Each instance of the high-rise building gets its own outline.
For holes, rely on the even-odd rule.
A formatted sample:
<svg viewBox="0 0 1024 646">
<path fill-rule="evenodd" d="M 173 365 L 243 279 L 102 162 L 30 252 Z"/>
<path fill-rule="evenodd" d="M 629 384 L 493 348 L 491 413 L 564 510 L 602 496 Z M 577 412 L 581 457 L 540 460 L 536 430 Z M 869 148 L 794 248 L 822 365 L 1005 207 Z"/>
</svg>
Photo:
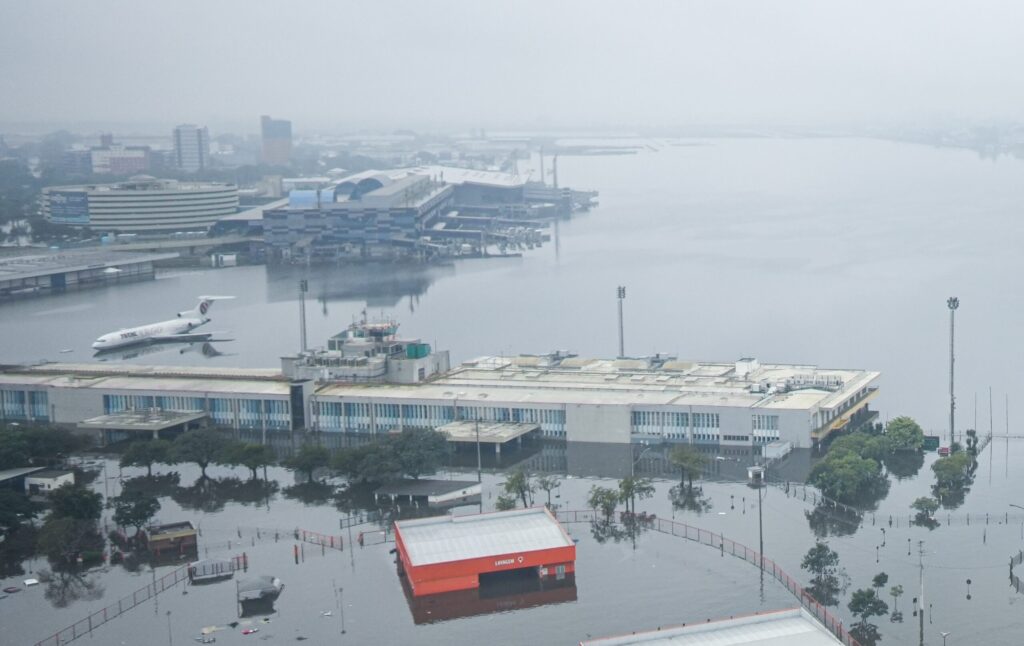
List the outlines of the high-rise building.
<svg viewBox="0 0 1024 646">
<path fill-rule="evenodd" d="M 289 163 L 292 150 L 292 123 L 287 120 L 274 119 L 264 114 L 261 118 L 262 159 L 265 164 L 281 166 Z"/>
<path fill-rule="evenodd" d="M 207 128 L 189 124 L 184 124 L 176 127 L 173 132 L 175 165 L 180 169 L 190 172 L 195 172 L 208 167 L 209 163 L 209 140 Z"/>
</svg>

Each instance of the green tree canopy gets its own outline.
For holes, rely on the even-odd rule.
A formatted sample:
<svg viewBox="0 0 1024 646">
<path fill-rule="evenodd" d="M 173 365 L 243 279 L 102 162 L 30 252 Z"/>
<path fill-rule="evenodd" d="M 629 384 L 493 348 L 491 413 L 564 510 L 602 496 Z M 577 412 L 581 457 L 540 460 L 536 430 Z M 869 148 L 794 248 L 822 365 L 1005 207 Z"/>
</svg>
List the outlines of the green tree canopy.
<svg viewBox="0 0 1024 646">
<path fill-rule="evenodd" d="M 139 493 L 127 493 L 111 499 L 110 505 L 114 510 L 113 519 L 120 527 L 134 527 L 136 537 L 142 527 L 150 522 L 162 506 L 155 497 Z"/>
<path fill-rule="evenodd" d="M 885 436 L 888 440 L 892 450 L 908 450 L 919 451 L 924 445 L 924 432 L 917 422 L 906 416 L 899 416 L 889 421 L 886 425 Z"/>
<path fill-rule="evenodd" d="M 806 553 L 801 563 L 801 568 L 813 574 L 808 591 L 811 596 L 827 607 L 838 604 L 838 594 L 846 587 L 848 578 L 844 570 L 839 567 L 839 555 L 825 543 L 819 541 Z"/>
<path fill-rule="evenodd" d="M 857 625 L 860 632 L 867 635 L 872 633 L 869 627 L 871 617 L 884 615 L 889 611 L 888 604 L 881 599 L 874 588 L 866 588 L 854 591 L 848 605 L 849 611 L 860 619 Z"/>
<path fill-rule="evenodd" d="M 218 462 L 222 456 L 221 453 L 227 444 L 227 440 L 218 431 L 207 429 L 194 429 L 185 432 L 175 439 L 173 445 L 173 459 L 178 462 L 196 463 L 200 468 L 202 478 L 207 478 L 206 469 L 210 464 Z"/>
<path fill-rule="evenodd" d="M 843 450 L 839 452 L 830 451 L 824 459 L 812 468 L 808 482 L 820 489 L 825 496 L 849 504 L 855 504 L 884 491 L 888 483 L 882 472 L 881 465 L 874 459 L 861 457 L 852 451 Z"/>
<path fill-rule="evenodd" d="M 588 504 L 591 509 L 600 510 L 605 517 L 605 521 L 610 521 L 620 500 L 619 492 L 614 488 L 601 487 L 594 485 L 589 489 Z"/>
<path fill-rule="evenodd" d="M 52 491 L 48 497 L 53 517 L 60 518 L 70 518 L 90 522 L 94 522 L 99 519 L 102 513 L 103 501 L 101 494 L 93 492 L 83 487 L 67 483 Z"/>
<path fill-rule="evenodd" d="M 551 500 L 551 492 L 560 486 L 561 481 L 556 475 L 547 475 L 538 477 L 535 481 L 537 488 L 546 492 L 547 496 L 547 501 L 546 505 L 549 509 L 552 507 Z"/>
<path fill-rule="evenodd" d="M 423 475 L 433 474 L 443 465 L 448 451 L 447 439 L 443 433 L 430 429 L 408 429 L 399 434 L 388 438 L 388 442 L 397 454 L 399 466 L 404 475 L 416 479 Z"/>
<path fill-rule="evenodd" d="M 6 488 L 0 488 L 0 536 L 8 535 L 17 529 L 24 523 L 31 520 L 37 516 L 40 510 L 39 506 L 22 493 Z"/>
<path fill-rule="evenodd" d="M 307 474 L 307 482 L 313 482 L 313 474 L 316 469 L 326 467 L 331 463 L 331 457 L 329 451 L 323 446 L 312 444 L 304 444 L 296 454 L 284 461 L 285 466 L 299 472 Z"/>
<path fill-rule="evenodd" d="M 707 462 L 707 458 L 692 445 L 679 444 L 674 447 L 669 456 L 669 461 L 681 469 L 681 485 L 684 479 L 688 480 L 689 486 L 692 489 L 694 479 L 700 477 Z"/>
<path fill-rule="evenodd" d="M 643 478 L 631 477 L 623 478 L 619 483 L 619 491 L 620 499 L 626 506 L 628 512 L 635 513 L 635 503 L 637 498 L 642 500 L 653 496 L 655 490 L 653 485 L 649 479 Z"/>
<path fill-rule="evenodd" d="M 152 477 L 152 466 L 156 463 L 168 464 L 172 458 L 172 445 L 170 441 L 159 439 L 136 441 L 130 443 L 120 458 L 120 467 L 134 466 L 147 468 L 147 475 Z"/>
<path fill-rule="evenodd" d="M 102 547 L 102 539 L 98 535 L 95 528 L 95 522 L 69 517 L 50 517 L 43 525 L 37 537 L 36 545 L 39 552 L 46 555 L 55 565 L 64 567 L 73 565 L 86 549 Z"/>
<path fill-rule="evenodd" d="M 225 464 L 233 466 L 244 466 L 250 470 L 252 480 L 257 480 L 259 468 L 271 465 L 275 462 L 276 456 L 272 448 L 263 444 L 240 442 L 232 442 L 222 451 L 222 458 Z"/>
<path fill-rule="evenodd" d="M 511 497 L 520 499 L 524 507 L 529 507 L 535 487 L 529 475 L 521 469 L 516 469 L 509 473 L 502 486 L 505 493 Z"/>
</svg>

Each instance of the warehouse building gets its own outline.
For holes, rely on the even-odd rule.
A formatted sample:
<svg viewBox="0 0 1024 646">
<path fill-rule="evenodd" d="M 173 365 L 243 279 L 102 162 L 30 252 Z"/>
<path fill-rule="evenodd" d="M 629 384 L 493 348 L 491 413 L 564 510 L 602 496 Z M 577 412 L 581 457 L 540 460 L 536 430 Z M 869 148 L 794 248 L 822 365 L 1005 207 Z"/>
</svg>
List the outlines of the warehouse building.
<svg viewBox="0 0 1024 646">
<path fill-rule="evenodd" d="M 236 185 L 213 182 L 181 182 L 174 180 L 160 180 L 142 174 L 122 183 L 51 187 L 43 189 L 43 210 L 45 218 L 52 223 L 103 232 L 134 233 L 166 233 L 182 231 L 205 231 L 220 219 L 238 211 L 238 191 Z"/>
<path fill-rule="evenodd" d="M 0 301 L 11 298 L 60 292 L 118 283 L 152 279 L 154 275 L 154 262 L 178 258 L 178 253 L 141 253 L 114 251 L 103 249 L 69 250 L 40 254 L 13 256 L 0 260 Z"/>
</svg>

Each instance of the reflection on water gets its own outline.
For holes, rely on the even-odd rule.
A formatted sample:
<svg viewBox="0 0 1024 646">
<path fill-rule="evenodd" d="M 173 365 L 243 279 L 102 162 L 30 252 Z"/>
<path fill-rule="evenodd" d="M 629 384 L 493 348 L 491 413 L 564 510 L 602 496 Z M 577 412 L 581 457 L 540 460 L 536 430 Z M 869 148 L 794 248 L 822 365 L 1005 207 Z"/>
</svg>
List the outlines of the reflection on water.
<svg viewBox="0 0 1024 646">
<path fill-rule="evenodd" d="M 298 281 L 306 278 L 309 282 L 309 294 L 315 297 L 324 315 L 329 315 L 329 303 L 343 301 L 365 301 L 367 308 L 394 308 L 404 298 L 408 298 L 410 312 L 414 312 L 420 296 L 424 295 L 435 281 L 455 274 L 454 265 L 427 265 L 382 263 L 349 265 L 341 267 L 315 266 L 311 267 L 281 266 L 268 266 L 266 276 L 269 301 L 290 301 L 296 298 Z"/>
<path fill-rule="evenodd" d="M 507 612 L 545 605 L 573 602 L 577 600 L 577 588 L 574 574 L 568 574 L 561 580 L 550 578 L 541 579 L 534 573 L 522 571 L 503 572 L 501 577 L 481 577 L 480 588 L 417 597 L 413 596 L 406 577 L 399 575 L 404 593 L 415 624 L 426 624 L 492 613 Z"/>
<path fill-rule="evenodd" d="M 92 601 L 102 598 L 105 589 L 98 583 L 98 573 L 86 571 L 68 570 L 56 570 L 52 572 L 40 571 L 39 579 L 46 584 L 44 596 L 55 608 L 63 608 L 77 601 Z"/>
</svg>

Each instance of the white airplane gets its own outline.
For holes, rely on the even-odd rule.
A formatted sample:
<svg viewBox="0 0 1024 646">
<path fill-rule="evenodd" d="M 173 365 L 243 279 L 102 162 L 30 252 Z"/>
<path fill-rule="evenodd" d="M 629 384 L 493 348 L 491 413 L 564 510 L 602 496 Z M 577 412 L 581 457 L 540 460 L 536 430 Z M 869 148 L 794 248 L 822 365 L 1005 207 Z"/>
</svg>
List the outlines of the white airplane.
<svg viewBox="0 0 1024 646">
<path fill-rule="evenodd" d="M 210 341 L 214 333 L 191 333 L 194 329 L 210 321 L 207 314 L 213 303 L 218 300 L 225 300 L 235 298 L 231 296 L 200 296 L 198 305 L 193 309 L 177 313 L 177 318 L 161 322 L 123 329 L 100 336 L 92 345 L 93 350 L 104 351 L 134 345 L 167 342 Z"/>
</svg>

